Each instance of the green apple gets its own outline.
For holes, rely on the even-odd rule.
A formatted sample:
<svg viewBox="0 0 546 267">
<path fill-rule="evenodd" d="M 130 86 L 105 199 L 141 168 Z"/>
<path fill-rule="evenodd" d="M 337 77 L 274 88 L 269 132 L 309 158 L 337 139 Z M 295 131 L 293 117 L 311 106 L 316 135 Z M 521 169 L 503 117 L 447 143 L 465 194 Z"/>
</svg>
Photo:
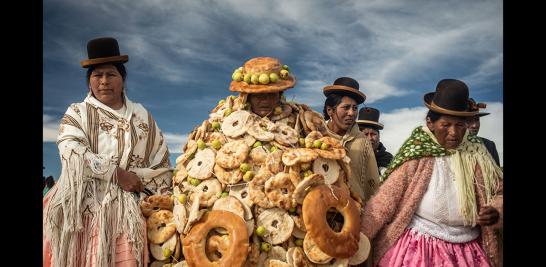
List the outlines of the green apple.
<svg viewBox="0 0 546 267">
<path fill-rule="evenodd" d="M 243 71 L 243 67 L 240 67 L 234 71 L 238 72 L 242 72 Z"/>
<path fill-rule="evenodd" d="M 255 84 L 259 84 L 259 75 L 255 74 L 252 74 L 251 79 L 251 83 L 257 85 Z"/>
<path fill-rule="evenodd" d="M 259 147 L 262 146 L 262 142 L 261 141 L 257 141 L 253 144 L 253 148 Z"/>
<path fill-rule="evenodd" d="M 282 112 L 282 107 L 280 106 L 278 106 L 274 108 L 274 114 L 277 115 L 281 114 Z"/>
<path fill-rule="evenodd" d="M 251 104 L 249 103 L 245 103 L 244 107 L 242 108 L 245 110 L 250 110 L 251 108 Z"/>
<path fill-rule="evenodd" d="M 232 108 L 227 108 L 224 112 L 224 117 L 225 117 L 229 116 L 232 112 Z"/>
<path fill-rule="evenodd" d="M 305 139 L 303 138 L 299 138 L 299 143 L 301 147 L 304 147 L 305 145 Z"/>
<path fill-rule="evenodd" d="M 303 245 L 304 240 L 302 239 L 296 239 L 295 241 L 295 245 L 300 247 L 304 246 Z"/>
<path fill-rule="evenodd" d="M 313 143 L 311 142 L 305 142 L 305 147 L 308 148 L 312 148 L 313 147 Z"/>
<path fill-rule="evenodd" d="M 217 130 L 219 130 L 221 128 L 221 124 L 217 121 L 213 121 L 211 127 L 212 125 L 212 129 Z"/>
<path fill-rule="evenodd" d="M 200 138 L 197 142 L 197 145 L 199 150 L 203 150 L 206 146 L 205 142 L 201 139 Z"/>
<path fill-rule="evenodd" d="M 251 168 L 251 166 L 247 163 L 242 163 L 240 166 L 240 171 L 244 173 L 248 172 Z"/>
<path fill-rule="evenodd" d="M 296 208 L 294 207 L 293 207 L 289 209 L 290 214 L 291 213 L 295 213 L 296 212 Z"/>
<path fill-rule="evenodd" d="M 309 176 L 313 175 L 313 172 L 310 170 L 308 170 L 304 172 L 304 178 Z"/>
<path fill-rule="evenodd" d="M 248 171 L 244 173 L 243 179 L 244 181 L 249 182 L 253 179 L 254 175 L 254 172 L 252 171 Z"/>
<path fill-rule="evenodd" d="M 213 140 L 211 144 L 212 146 L 215 150 L 219 150 L 220 149 L 222 145 L 220 141 L 218 140 Z"/>
<path fill-rule="evenodd" d="M 222 197 L 225 197 L 229 196 L 229 193 L 227 192 L 222 192 L 220 196 L 220 197 L 224 198 Z"/>
<path fill-rule="evenodd" d="M 219 99 L 218 105 L 221 105 L 225 103 L 225 99 L 221 99 L 220 101 Z"/>
<path fill-rule="evenodd" d="M 288 76 L 289 72 L 286 70 L 284 69 L 280 71 L 280 76 L 282 79 L 286 79 Z"/>
<path fill-rule="evenodd" d="M 201 180 L 195 178 L 191 178 L 190 180 L 190 184 L 194 186 L 198 186 L 201 182 Z"/>
<path fill-rule="evenodd" d="M 235 100 L 236 98 L 236 96 L 232 95 L 230 95 L 231 100 Z"/>
<path fill-rule="evenodd" d="M 270 80 L 269 75 L 268 75 L 264 73 L 262 75 L 261 73 L 258 79 L 260 84 L 262 84 L 266 85 L 270 83 Z"/>
<path fill-rule="evenodd" d="M 178 197 L 178 199 L 179 203 L 184 204 L 186 203 L 187 198 L 186 194 L 180 194 Z"/>
<path fill-rule="evenodd" d="M 178 172 L 178 169 L 174 169 L 173 172 L 173 177 L 175 177 Z"/>
<path fill-rule="evenodd" d="M 271 83 L 274 83 L 278 81 L 279 77 L 276 73 L 273 73 L 269 74 L 269 79 Z"/>
<path fill-rule="evenodd" d="M 262 242 L 260 246 L 260 250 L 264 252 L 269 252 L 269 251 L 271 248 L 271 244 L 270 244 L 266 242 Z"/>
<path fill-rule="evenodd" d="M 234 72 L 232 75 L 232 80 L 238 82 L 242 81 L 243 80 L 243 76 L 241 72 Z"/>
<path fill-rule="evenodd" d="M 261 236 L 259 237 L 263 237 L 265 234 L 266 230 L 264 226 L 259 226 L 255 231 L 256 235 Z"/>
<path fill-rule="evenodd" d="M 311 169 L 311 163 L 302 163 L 301 166 L 301 170 L 306 171 Z"/>
<path fill-rule="evenodd" d="M 318 140 L 315 140 L 313 143 L 313 148 L 320 148 L 322 144 L 322 141 Z"/>
<path fill-rule="evenodd" d="M 270 151 L 272 153 L 278 150 L 279 149 L 275 146 L 271 146 Z"/>
<path fill-rule="evenodd" d="M 172 255 L 172 251 L 168 248 L 164 248 L 163 251 L 163 255 L 167 258 L 168 258 Z"/>
<path fill-rule="evenodd" d="M 251 82 L 251 78 L 252 74 L 248 73 L 244 74 L 244 76 L 243 81 L 247 83 L 248 84 L 252 83 Z"/>
<path fill-rule="evenodd" d="M 281 67 L 285 70 L 289 71 L 289 67 L 286 65 L 284 65 Z"/>
<path fill-rule="evenodd" d="M 330 147 L 330 145 L 326 143 L 322 143 L 320 147 L 321 150 L 328 150 Z"/>
</svg>

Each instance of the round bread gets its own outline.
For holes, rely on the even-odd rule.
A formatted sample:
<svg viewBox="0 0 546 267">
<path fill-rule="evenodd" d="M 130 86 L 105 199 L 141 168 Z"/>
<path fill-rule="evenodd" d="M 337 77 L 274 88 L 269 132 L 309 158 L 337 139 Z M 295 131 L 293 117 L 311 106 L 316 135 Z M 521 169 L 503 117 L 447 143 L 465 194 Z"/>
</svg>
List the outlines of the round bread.
<svg viewBox="0 0 546 267">
<path fill-rule="evenodd" d="M 267 118 L 262 118 L 258 116 L 253 114 L 250 118 L 249 122 L 249 126 L 247 130 L 247 133 L 252 136 L 258 140 L 263 141 L 269 141 L 273 140 L 275 136 L 272 132 L 277 126 Z"/>
<path fill-rule="evenodd" d="M 299 204 L 303 204 L 305 197 L 309 191 L 311 191 L 314 186 L 325 184 L 324 177 L 320 174 L 315 174 L 317 173 L 314 174 L 307 177 L 297 185 L 294 191 L 293 196 L 294 200 Z"/>
<path fill-rule="evenodd" d="M 220 149 L 216 155 L 216 164 L 220 165 L 223 168 L 227 169 L 231 169 L 238 168 L 240 164 L 244 162 L 248 155 L 250 150 L 244 140 L 238 140 L 227 143 Z"/>
<path fill-rule="evenodd" d="M 148 217 L 154 213 L 160 210 L 172 210 L 174 204 L 172 199 L 170 195 L 153 195 L 143 199 L 140 203 L 140 207 L 142 212 L 145 217 Z"/>
<path fill-rule="evenodd" d="M 230 137 L 235 138 L 244 134 L 247 130 L 247 122 L 250 115 L 248 111 L 243 110 L 239 110 L 232 113 L 223 120 L 221 127 L 222 131 L 225 135 Z"/>
<path fill-rule="evenodd" d="M 178 234 L 174 234 L 174 235 L 161 245 L 151 243 L 150 246 L 150 251 L 152 255 L 155 259 L 160 260 L 162 261 L 167 259 L 164 254 L 164 251 L 168 249 L 173 255 L 176 249 L 176 247 L 178 238 Z"/>
<path fill-rule="evenodd" d="M 239 168 L 231 169 L 227 170 L 223 168 L 218 164 L 217 163 L 214 167 L 214 173 L 216 177 L 221 183 L 226 184 L 235 184 L 241 180 L 243 176 L 243 174 L 240 170 Z"/>
<path fill-rule="evenodd" d="M 273 209 L 268 209 L 259 214 L 257 218 L 256 225 L 257 227 L 262 226 L 266 228 L 265 234 L 262 239 L 273 245 L 276 245 L 284 242 L 290 238 L 294 225 L 294 223 L 286 211 L 279 208 L 271 208 Z"/>
<path fill-rule="evenodd" d="M 254 178 L 249 182 L 248 187 L 248 192 L 250 200 L 257 205 L 263 208 L 271 208 L 275 207 L 274 203 L 266 196 L 265 192 L 265 184 L 268 179 L 274 175 L 264 166 L 258 172 Z"/>
<path fill-rule="evenodd" d="M 328 184 L 332 184 L 336 182 L 340 175 L 341 168 L 337 161 L 336 160 L 319 158 L 313 162 L 313 173 L 320 174 L 324 177 L 324 183 L 328 185 Z"/>
<path fill-rule="evenodd" d="M 167 210 L 161 210 L 154 213 L 148 218 L 147 223 L 147 229 L 148 239 L 151 243 L 156 244 L 162 244 L 174 235 L 176 231 L 176 226 L 174 222 L 174 217 L 172 212 Z"/>
<path fill-rule="evenodd" d="M 185 206 L 182 204 L 178 204 L 174 206 L 173 211 L 174 220 L 176 227 L 176 228 L 179 233 L 183 233 L 187 220 L 187 212 Z"/>
<path fill-rule="evenodd" d="M 281 109 L 281 113 L 277 114 L 274 114 L 271 118 L 272 121 L 278 121 L 283 119 L 286 118 L 291 115 L 292 111 L 292 109 L 290 105 L 286 104 L 282 104 L 280 105 Z"/>
<path fill-rule="evenodd" d="M 274 136 L 275 141 L 283 145 L 287 146 L 291 146 L 291 145 L 296 143 L 299 141 L 298 137 L 298 133 L 292 128 L 284 124 L 278 123 L 276 123 L 276 129 L 274 133 L 275 137 Z"/>
<path fill-rule="evenodd" d="M 346 152 L 345 148 L 341 145 L 337 139 L 327 136 L 326 136 L 319 139 L 322 143 L 322 144 L 326 144 L 328 145 L 328 149 L 314 149 L 319 155 L 320 157 L 328 159 L 332 159 L 337 160 L 342 159 L 346 156 Z"/>
<path fill-rule="evenodd" d="M 313 149 L 305 148 L 296 148 L 294 149 L 289 149 L 282 154 L 282 162 L 287 166 L 292 166 L 298 163 L 303 163 L 310 162 L 316 159 L 318 156 L 317 151 L 316 153 Z"/>
<path fill-rule="evenodd" d="M 194 225 L 190 232 L 183 240 L 183 253 L 187 262 L 191 266 L 209 267 L 232 266 L 243 266 L 247 256 L 249 247 L 246 225 L 243 219 L 231 212 L 215 210 L 206 213 L 198 223 Z M 206 242 L 206 238 L 209 232 L 215 228 L 224 228 L 227 230 L 231 244 L 228 250 L 218 261 L 212 262 L 209 260 L 205 252 Z"/>
<path fill-rule="evenodd" d="M 287 260 L 289 263 L 292 262 L 291 266 L 300 267 L 314 267 L 315 265 L 308 260 L 302 248 L 300 247 L 291 247 L 287 252 Z"/>
<path fill-rule="evenodd" d="M 276 174 L 282 171 L 283 171 L 284 167 L 282 160 L 283 151 L 281 150 L 277 150 L 267 155 L 265 162 L 265 164 L 267 168 L 271 173 Z"/>
<path fill-rule="evenodd" d="M 245 211 L 243 207 L 243 204 L 236 198 L 232 196 L 228 196 L 226 197 L 222 197 L 217 200 L 214 203 L 212 210 L 222 210 L 229 211 L 239 216 L 244 219 Z"/>
<path fill-rule="evenodd" d="M 242 204 L 245 211 L 245 217 L 244 215 L 245 220 L 249 220 L 253 217 L 251 209 L 254 203 L 251 201 L 249 193 L 249 186 L 245 186 L 245 184 L 240 184 L 233 186 L 230 188 L 229 195 L 234 197 L 238 199 Z"/>
<path fill-rule="evenodd" d="M 286 262 L 286 255 L 287 251 L 282 246 L 276 245 L 278 246 L 272 246 L 269 252 L 268 253 L 268 259 L 272 259 L 279 260 L 285 262 Z"/>
<path fill-rule="evenodd" d="M 330 261 L 333 257 L 323 252 L 309 235 L 306 235 L 306 236 L 303 243 L 303 249 L 309 260 L 314 263 L 321 264 L 325 264 Z"/>
<path fill-rule="evenodd" d="M 282 208 L 287 210 L 295 206 L 296 202 L 291 198 L 295 188 L 293 184 L 291 179 L 290 174 L 282 172 L 278 173 L 272 178 L 266 181 L 265 186 L 265 193 L 272 203 L 274 203 L 277 207 Z"/>
<path fill-rule="evenodd" d="M 312 147 L 314 141 L 319 139 L 323 137 L 323 136 L 320 132 L 316 131 L 311 131 L 305 138 L 305 147 L 309 148 Z"/>
<path fill-rule="evenodd" d="M 260 165 L 264 163 L 265 163 L 267 156 L 268 158 L 269 153 L 267 149 L 263 146 L 259 146 L 252 149 L 251 150 L 249 156 L 251 160 L 254 165 Z"/>
<path fill-rule="evenodd" d="M 307 236 L 313 239 L 321 250 L 332 257 L 341 258 L 348 258 L 354 255 L 358 249 L 360 218 L 359 210 L 354 200 L 351 199 L 348 191 L 343 190 L 336 186 L 319 185 L 310 191 L 305 198 L 303 204 L 303 216 L 307 231 Z M 326 219 L 327 210 L 332 207 L 339 211 L 344 218 L 344 222 L 343 227 L 340 232 L 336 232 L 331 229 Z"/>
<path fill-rule="evenodd" d="M 197 193 L 201 193 L 200 204 L 201 207 L 208 207 L 212 206 L 219 197 L 222 191 L 221 183 L 216 179 L 211 178 L 211 179 L 204 180 L 198 185 L 191 190 L 195 193 L 190 195 L 190 200 L 194 201 L 193 200 Z"/>
<path fill-rule="evenodd" d="M 203 180 L 211 177 L 214 165 L 215 156 L 215 152 L 209 148 L 205 148 L 205 149 L 197 151 L 195 157 L 192 161 L 187 167 L 188 175 L 189 175 L 195 178 Z"/>
<path fill-rule="evenodd" d="M 371 245 L 369 240 L 365 234 L 361 233 L 360 234 L 360 239 L 358 245 L 358 250 L 353 256 L 349 258 L 348 264 L 353 265 L 357 265 L 365 261 L 369 256 L 371 248 Z"/>
</svg>

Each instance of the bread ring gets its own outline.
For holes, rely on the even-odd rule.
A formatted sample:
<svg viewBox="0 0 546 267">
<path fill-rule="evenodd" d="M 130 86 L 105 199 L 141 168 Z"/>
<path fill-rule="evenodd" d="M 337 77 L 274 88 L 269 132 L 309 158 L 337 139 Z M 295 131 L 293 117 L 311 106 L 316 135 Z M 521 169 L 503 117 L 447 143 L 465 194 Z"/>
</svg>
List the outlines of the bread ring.
<svg viewBox="0 0 546 267">
<path fill-rule="evenodd" d="M 223 120 L 221 127 L 222 132 L 227 136 L 234 138 L 242 135 L 246 132 L 248 127 L 247 122 L 250 115 L 248 111 L 243 110 L 239 110 L 232 113 Z"/>
<path fill-rule="evenodd" d="M 332 184 L 336 182 L 340 176 L 340 172 L 342 171 L 340 166 L 336 160 L 329 159 L 317 158 L 313 163 L 313 173 L 320 174 L 325 177 L 324 178 L 324 183 L 327 184 Z"/>
<path fill-rule="evenodd" d="M 243 207 L 243 204 L 236 198 L 232 196 L 228 196 L 226 197 L 222 197 L 215 201 L 212 210 L 222 210 L 229 211 L 239 216 L 244 219 L 245 211 Z"/>
<path fill-rule="evenodd" d="M 232 196 L 238 199 L 242 204 L 245 211 L 245 215 L 244 216 L 245 220 L 249 220 L 253 217 L 251 209 L 253 205 L 254 204 L 250 198 L 249 191 L 249 187 L 244 184 L 240 184 L 231 187 L 229 192 L 229 196 Z"/>
<path fill-rule="evenodd" d="M 193 140 L 188 140 L 185 146 L 186 147 L 183 154 L 177 158 L 176 163 L 176 165 L 183 164 L 181 165 L 186 165 L 186 161 L 187 163 L 194 155 L 194 154 L 197 150 L 197 142 Z"/>
<path fill-rule="evenodd" d="M 172 210 L 174 204 L 172 199 L 170 195 L 153 195 L 143 199 L 140 203 L 140 207 L 142 212 L 145 217 L 149 217 L 150 216 L 154 213 L 160 210 Z"/>
<path fill-rule="evenodd" d="M 175 185 L 177 185 L 181 183 L 189 175 L 185 166 L 181 164 L 180 164 L 176 166 L 177 170 L 176 174 L 173 179 L 174 186 Z"/>
<path fill-rule="evenodd" d="M 259 214 L 256 221 L 256 227 L 262 226 L 266 228 L 265 234 L 262 239 L 273 245 L 276 245 L 284 242 L 290 238 L 294 225 L 294 223 L 286 211 L 279 208 L 271 208 L 273 209 L 268 209 Z"/>
<path fill-rule="evenodd" d="M 311 148 L 315 140 L 318 140 L 324 136 L 319 132 L 317 131 L 311 131 L 305 138 L 305 147 L 307 148 Z"/>
<path fill-rule="evenodd" d="M 292 146 L 290 145 L 295 144 L 299 142 L 298 134 L 294 129 L 284 124 L 279 123 L 275 123 L 277 127 L 274 133 L 275 137 L 274 140 L 279 143 L 286 146 Z"/>
<path fill-rule="evenodd" d="M 205 148 L 205 149 L 197 151 L 194 158 L 191 163 L 187 167 L 188 175 L 189 175 L 197 179 L 203 180 L 211 177 L 214 165 L 215 156 L 215 152 L 209 148 Z"/>
<path fill-rule="evenodd" d="M 222 191 L 220 183 L 217 179 L 212 178 L 210 179 L 204 180 L 192 190 L 194 192 L 190 196 L 190 201 L 194 199 L 197 193 L 201 193 L 200 204 L 201 207 L 208 207 L 212 206 L 214 202 L 218 199 Z"/>
<path fill-rule="evenodd" d="M 223 184 L 235 184 L 241 180 L 243 176 L 243 174 L 240 170 L 239 168 L 232 169 L 230 170 L 226 170 L 223 168 L 218 164 L 217 163 L 214 167 L 214 173 L 217 179 Z"/>
<path fill-rule="evenodd" d="M 346 152 L 344 147 L 342 146 L 341 145 L 337 139 L 327 136 L 326 136 L 319 139 L 323 144 L 328 144 L 329 148 L 324 150 L 322 149 L 314 149 L 319 155 L 320 157 L 324 158 L 337 160 L 342 159 L 346 156 Z"/>
<path fill-rule="evenodd" d="M 287 254 L 287 259 L 288 263 L 295 267 L 314 267 L 315 265 L 308 260 L 304 253 L 303 249 L 300 247 L 292 247 L 288 249 Z"/>
<path fill-rule="evenodd" d="M 148 218 L 147 223 L 147 227 L 148 239 L 151 243 L 156 244 L 161 244 L 168 240 L 176 231 L 176 226 L 174 223 L 174 218 L 172 212 L 167 210 L 161 210 L 154 213 Z"/>
<path fill-rule="evenodd" d="M 167 259 L 167 257 L 165 257 L 164 250 L 168 249 L 170 251 L 174 254 L 178 241 L 178 235 L 174 233 L 167 241 L 160 245 L 151 243 L 150 246 L 150 251 L 153 257 L 154 258 L 162 261 Z"/>
<path fill-rule="evenodd" d="M 262 167 L 258 172 L 255 177 L 251 180 L 249 184 L 248 189 L 249 196 L 251 201 L 257 205 L 264 208 L 272 208 L 276 206 L 269 199 L 264 192 L 265 188 L 264 187 L 267 180 L 273 176 L 273 174 L 266 167 Z"/>
<path fill-rule="evenodd" d="M 297 148 L 293 149 L 289 149 L 282 154 L 282 162 L 287 166 L 291 166 L 300 163 L 310 162 L 314 160 L 318 157 L 318 155 L 315 151 L 315 150 L 307 148 Z"/>
<path fill-rule="evenodd" d="M 247 256 L 249 247 L 248 239 L 248 235 L 245 223 L 239 216 L 227 211 L 214 210 L 206 213 L 200 221 L 192 227 L 191 231 L 183 240 L 183 253 L 187 262 L 191 266 L 209 267 L 230 266 L 243 266 Z M 227 230 L 231 244 L 226 252 L 218 261 L 212 262 L 207 257 L 205 252 L 206 242 L 206 238 L 209 232 L 215 228 L 223 228 Z"/>
<path fill-rule="evenodd" d="M 324 119 L 321 114 L 315 111 L 311 110 L 309 111 L 305 111 L 304 114 L 305 122 L 308 128 L 312 131 L 318 131 L 324 134 L 327 132 L 326 129 L 326 125 Z"/>
<path fill-rule="evenodd" d="M 213 235 L 209 237 L 206 243 L 205 254 L 206 252 L 207 257 L 214 261 L 217 261 L 224 255 L 228 256 L 226 254 L 227 250 L 228 251 L 231 244 L 230 240 L 228 235 L 222 235 L 224 236 L 217 235 Z"/>
<path fill-rule="evenodd" d="M 278 114 L 274 114 L 271 118 L 272 121 L 278 121 L 287 117 L 291 115 L 292 111 L 292 109 L 290 105 L 286 104 L 282 104 L 280 105 L 281 109 L 281 112 Z"/>
<path fill-rule="evenodd" d="M 288 173 L 281 172 L 277 174 L 272 178 L 266 181 L 265 186 L 265 192 L 267 196 L 277 207 L 282 208 L 287 210 L 293 207 L 295 207 L 296 203 L 292 198 L 292 194 L 295 188 Z"/>
<path fill-rule="evenodd" d="M 319 247 L 309 235 L 310 234 L 307 234 L 304 240 L 303 245 L 303 249 L 309 260 L 314 263 L 321 264 L 325 264 L 334 258 L 322 251 Z"/>
<path fill-rule="evenodd" d="M 276 126 L 273 122 L 266 118 L 262 118 L 258 116 L 253 114 L 249 120 L 249 126 L 247 130 L 247 133 L 252 136 L 258 140 L 263 141 L 269 141 L 274 140 L 275 135 L 271 132 L 275 130 Z"/>
<path fill-rule="evenodd" d="M 350 258 L 358 249 L 360 221 L 360 214 L 355 201 L 350 197 L 349 192 L 336 186 L 319 185 L 310 191 L 305 198 L 303 202 L 303 216 L 307 231 L 307 236 L 313 239 L 321 250 L 332 257 L 341 258 Z M 343 227 L 340 232 L 334 232 L 329 226 L 326 219 L 326 213 L 331 206 L 343 214 L 344 220 Z"/>
<path fill-rule="evenodd" d="M 282 171 L 283 171 L 284 167 L 282 160 L 283 151 L 281 150 L 277 150 L 272 153 L 268 154 L 267 158 L 266 156 L 265 164 L 268 169 L 271 173 L 276 174 Z"/>
<path fill-rule="evenodd" d="M 353 256 L 348 259 L 348 264 L 353 265 L 357 265 L 363 262 L 368 259 L 370 253 L 371 247 L 370 241 L 369 240 L 365 234 L 361 233 L 360 234 L 360 239 L 358 245 L 358 250 Z"/>
<path fill-rule="evenodd" d="M 215 140 L 217 140 L 223 145 L 228 142 L 226 136 L 223 134 L 219 132 L 209 132 L 208 134 L 207 132 L 205 139 L 204 137 L 204 141 L 207 145 L 212 146 L 212 142 Z"/>
<path fill-rule="evenodd" d="M 296 127 L 296 123 L 298 120 L 297 115 L 293 113 L 288 116 L 284 118 L 274 121 L 278 123 L 284 124 L 292 128 L 293 128 L 299 133 L 300 128 L 294 128 Z"/>
<path fill-rule="evenodd" d="M 237 141 L 233 141 L 226 144 L 220 149 L 216 155 L 216 164 L 220 165 L 223 168 L 227 169 L 231 169 L 238 168 L 246 159 L 248 155 L 250 149 L 246 144 L 244 140 L 239 140 Z"/>
<path fill-rule="evenodd" d="M 187 212 L 185 206 L 181 204 L 178 204 L 174 206 L 173 211 L 174 220 L 176 227 L 176 228 L 179 233 L 183 233 L 187 220 Z"/>
<path fill-rule="evenodd" d="M 260 165 L 264 163 L 265 163 L 266 159 L 269 154 L 267 149 L 263 146 L 259 146 L 257 147 L 256 147 L 251 150 L 250 151 L 249 158 L 250 156 L 251 162 L 255 165 Z"/>
<path fill-rule="evenodd" d="M 293 236 L 299 239 L 304 239 L 306 234 L 306 232 L 302 231 L 300 228 L 296 227 L 295 226 L 292 233 L 292 237 Z"/>
<path fill-rule="evenodd" d="M 294 191 L 293 196 L 294 200 L 299 204 L 303 204 L 304 202 L 305 196 L 312 190 L 314 186 L 325 184 L 324 177 L 320 174 L 314 174 L 307 177 L 301 182 L 297 185 Z"/>
</svg>

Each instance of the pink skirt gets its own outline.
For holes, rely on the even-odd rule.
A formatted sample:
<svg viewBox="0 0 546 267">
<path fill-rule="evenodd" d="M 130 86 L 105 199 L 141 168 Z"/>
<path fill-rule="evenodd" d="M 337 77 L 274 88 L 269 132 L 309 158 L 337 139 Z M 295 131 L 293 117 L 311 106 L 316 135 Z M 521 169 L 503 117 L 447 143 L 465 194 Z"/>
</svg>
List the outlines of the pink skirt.
<svg viewBox="0 0 546 267">
<path fill-rule="evenodd" d="M 405 231 L 394 245 L 386 253 L 381 259 L 377 266 L 418 266 L 422 267 L 427 266 L 451 266 L 455 267 L 474 266 L 491 266 L 483 249 L 476 239 L 465 243 L 451 243 L 431 236 L 419 235 L 413 230 L 408 228 Z"/>
<path fill-rule="evenodd" d="M 127 236 L 124 234 L 116 239 L 116 250 L 115 267 L 137 267 L 137 261 L 131 251 L 132 247 L 128 241 Z M 77 261 L 77 266 L 86 266 L 85 260 L 89 255 L 90 261 L 87 266 L 94 266 L 98 265 L 93 261 L 98 245 L 98 236 L 95 234 L 89 239 L 82 237 L 82 242 L 88 242 L 87 249 L 86 251 L 81 251 Z M 45 236 L 43 242 L 43 266 L 48 267 L 52 267 L 53 257 L 50 242 Z M 144 240 L 144 245 L 145 249 L 143 255 L 143 262 L 144 266 L 148 266 L 149 258 L 147 246 L 147 237 Z M 56 191 L 56 186 L 54 186 L 46 195 L 43 200 L 43 206 L 45 207 L 49 200 Z M 90 227 L 91 217 L 84 217 L 83 221 L 85 227 Z M 145 236 L 146 234 L 146 225 L 145 223 L 144 228 Z M 94 232 L 98 230 L 93 228 Z"/>
</svg>

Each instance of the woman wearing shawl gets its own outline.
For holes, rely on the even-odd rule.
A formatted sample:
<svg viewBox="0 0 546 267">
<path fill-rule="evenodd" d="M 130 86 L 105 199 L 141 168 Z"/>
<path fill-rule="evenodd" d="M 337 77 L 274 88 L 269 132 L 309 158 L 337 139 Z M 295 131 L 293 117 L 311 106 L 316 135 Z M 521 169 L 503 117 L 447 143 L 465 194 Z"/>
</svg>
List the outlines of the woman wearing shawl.
<svg viewBox="0 0 546 267">
<path fill-rule="evenodd" d="M 150 114 L 143 106 L 128 99 L 125 94 L 125 84 L 126 72 L 123 63 L 128 61 L 128 55 L 120 55 L 117 41 L 112 38 L 99 38 L 89 41 L 87 47 L 89 59 L 81 61 L 82 67 L 87 68 L 87 81 L 89 88 L 89 93 L 83 102 L 70 105 L 61 122 L 57 142 L 62 164 L 61 176 L 55 186 L 44 196 L 43 239 L 43 265 L 60 267 L 71 266 L 146 266 L 148 260 L 145 221 L 138 204 L 140 193 L 145 189 L 158 192 L 170 186 L 172 174 L 170 170 L 169 153 L 163 135 Z"/>
<path fill-rule="evenodd" d="M 430 109 L 426 119 L 426 126 L 416 128 L 402 146 L 384 174 L 387 178 L 373 198 L 365 204 L 361 222 L 361 231 L 372 240 L 374 263 L 380 266 L 500 266 L 501 262 L 496 231 L 502 226 L 503 186 L 503 172 L 496 164 L 480 140 L 466 131 L 466 119 L 475 115 L 476 111 L 469 111 L 469 88 L 460 80 L 446 79 L 439 82 L 435 91 L 424 96 L 425 105 Z"/>
</svg>

